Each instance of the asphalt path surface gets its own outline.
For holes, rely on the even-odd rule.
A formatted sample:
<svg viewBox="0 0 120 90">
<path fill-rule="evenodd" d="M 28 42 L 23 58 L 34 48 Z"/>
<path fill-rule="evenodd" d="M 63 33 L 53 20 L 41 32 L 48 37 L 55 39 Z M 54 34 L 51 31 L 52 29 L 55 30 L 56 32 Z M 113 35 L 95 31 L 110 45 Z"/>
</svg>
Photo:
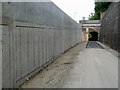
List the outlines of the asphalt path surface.
<svg viewBox="0 0 120 90">
<path fill-rule="evenodd" d="M 117 57 L 110 52 L 105 49 L 101 49 L 97 43 L 95 42 L 90 42 L 88 46 L 90 47 L 88 48 L 84 48 L 85 44 L 82 45 L 80 44 L 70 50 L 55 61 L 49 66 L 40 73 L 33 78 L 20 87 L 23 88 L 118 88 L 118 57 Z"/>
</svg>

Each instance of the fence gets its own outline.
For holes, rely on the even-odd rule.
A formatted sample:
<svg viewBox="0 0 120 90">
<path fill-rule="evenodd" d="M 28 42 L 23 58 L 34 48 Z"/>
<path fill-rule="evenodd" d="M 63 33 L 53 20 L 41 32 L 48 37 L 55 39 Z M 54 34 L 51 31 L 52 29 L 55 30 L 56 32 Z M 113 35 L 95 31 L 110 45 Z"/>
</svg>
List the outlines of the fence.
<svg viewBox="0 0 120 90">
<path fill-rule="evenodd" d="M 18 87 L 29 78 L 37 73 L 48 64 L 51 62 L 61 54 L 81 41 L 81 26 L 56 6 L 54 3 L 50 2 L 45 3 L 45 2 L 16 2 L 9 3 L 6 2 L 2 3 L 2 16 L 3 14 L 2 21 L 2 67 L 3 73 L 2 71 L 3 76 L 2 87 L 5 88 L 13 88 Z"/>
<path fill-rule="evenodd" d="M 120 41 L 119 43 L 120 37 L 120 30 L 118 26 L 119 26 L 118 23 L 119 25 L 118 21 L 119 23 L 120 16 L 118 12 L 120 12 L 118 10 L 120 10 L 120 8 L 118 9 L 118 8 L 120 5 L 120 3 L 116 2 L 113 2 L 110 6 L 108 10 L 107 10 L 105 14 L 101 20 L 101 24 L 100 37 L 100 41 L 105 44 L 118 51 L 120 51 Z"/>
</svg>

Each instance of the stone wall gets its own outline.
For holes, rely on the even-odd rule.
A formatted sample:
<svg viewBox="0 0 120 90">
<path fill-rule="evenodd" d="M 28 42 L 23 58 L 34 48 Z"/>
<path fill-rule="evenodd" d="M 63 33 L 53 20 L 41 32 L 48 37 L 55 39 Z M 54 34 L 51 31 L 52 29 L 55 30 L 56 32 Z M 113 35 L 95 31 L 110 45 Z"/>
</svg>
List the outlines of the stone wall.
<svg viewBox="0 0 120 90">
<path fill-rule="evenodd" d="M 101 42 L 118 51 L 120 51 L 120 41 L 119 43 L 120 37 L 120 29 L 117 27 L 120 26 L 119 21 L 120 17 L 118 9 L 119 11 L 120 9 L 117 8 L 120 6 L 120 3 L 116 2 L 113 2 L 109 7 L 109 8 L 106 12 L 101 20 L 101 24 L 100 37 L 100 42 Z"/>
</svg>

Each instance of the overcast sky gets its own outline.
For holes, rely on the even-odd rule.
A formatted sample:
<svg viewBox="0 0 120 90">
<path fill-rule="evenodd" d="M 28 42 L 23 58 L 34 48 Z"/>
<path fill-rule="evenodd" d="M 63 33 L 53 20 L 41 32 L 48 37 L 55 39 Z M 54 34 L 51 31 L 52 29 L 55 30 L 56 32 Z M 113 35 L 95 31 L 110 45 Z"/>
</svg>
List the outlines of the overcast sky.
<svg viewBox="0 0 120 90">
<path fill-rule="evenodd" d="M 75 20 L 77 21 L 82 20 L 82 17 L 86 17 L 86 21 L 87 20 L 90 14 L 94 12 L 94 8 L 95 4 L 94 6 L 94 0 L 51 0 L 59 7 L 71 17 Z"/>
</svg>

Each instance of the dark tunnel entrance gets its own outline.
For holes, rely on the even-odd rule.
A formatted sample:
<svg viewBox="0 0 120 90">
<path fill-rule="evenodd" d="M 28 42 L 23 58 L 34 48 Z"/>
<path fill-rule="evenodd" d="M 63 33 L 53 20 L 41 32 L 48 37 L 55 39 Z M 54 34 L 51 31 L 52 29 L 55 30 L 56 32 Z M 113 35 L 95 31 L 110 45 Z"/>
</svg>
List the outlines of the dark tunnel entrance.
<svg viewBox="0 0 120 90">
<path fill-rule="evenodd" d="M 89 35 L 89 41 L 98 41 L 98 32 L 90 32 Z"/>
</svg>

